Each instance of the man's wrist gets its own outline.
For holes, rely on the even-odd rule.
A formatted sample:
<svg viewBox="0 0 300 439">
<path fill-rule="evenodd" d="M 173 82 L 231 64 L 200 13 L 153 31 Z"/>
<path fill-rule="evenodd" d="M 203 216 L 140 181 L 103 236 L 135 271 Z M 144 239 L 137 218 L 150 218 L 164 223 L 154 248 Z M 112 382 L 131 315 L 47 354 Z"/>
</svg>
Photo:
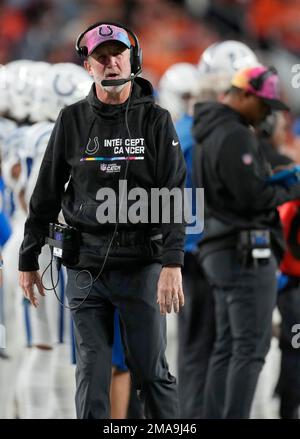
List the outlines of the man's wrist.
<svg viewBox="0 0 300 439">
<path fill-rule="evenodd" d="M 163 267 L 168 266 L 173 266 L 182 267 L 184 263 L 184 252 L 183 250 L 179 250 L 175 249 L 177 250 L 165 250 L 163 251 L 162 260 L 162 265 Z"/>
</svg>

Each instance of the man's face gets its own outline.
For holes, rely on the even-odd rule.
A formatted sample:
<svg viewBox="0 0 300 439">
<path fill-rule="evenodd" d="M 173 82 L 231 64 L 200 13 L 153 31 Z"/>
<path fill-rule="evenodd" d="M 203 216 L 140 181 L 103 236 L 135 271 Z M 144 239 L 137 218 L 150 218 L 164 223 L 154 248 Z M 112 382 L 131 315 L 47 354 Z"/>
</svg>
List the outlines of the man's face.
<svg viewBox="0 0 300 439">
<path fill-rule="evenodd" d="M 122 43 L 115 41 L 109 41 L 98 46 L 84 63 L 85 67 L 89 73 L 94 79 L 95 83 L 108 92 L 119 93 L 124 88 L 125 84 L 118 86 L 103 87 L 100 82 L 104 79 L 109 79 L 109 80 L 126 78 L 130 76 L 131 72 L 130 57 L 130 50 Z"/>
</svg>

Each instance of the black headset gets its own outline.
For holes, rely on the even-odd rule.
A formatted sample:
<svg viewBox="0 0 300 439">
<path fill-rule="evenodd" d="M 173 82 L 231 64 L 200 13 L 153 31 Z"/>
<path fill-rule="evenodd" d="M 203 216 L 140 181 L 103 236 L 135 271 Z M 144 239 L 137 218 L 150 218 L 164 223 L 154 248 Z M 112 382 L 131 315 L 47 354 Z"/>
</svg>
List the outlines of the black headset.
<svg viewBox="0 0 300 439">
<path fill-rule="evenodd" d="M 262 87 L 266 79 L 271 76 L 275 74 L 276 75 L 277 74 L 277 70 L 275 69 L 276 68 L 272 66 L 255 78 L 250 79 L 249 82 L 249 83 L 255 90 L 259 91 Z"/>
<path fill-rule="evenodd" d="M 77 37 L 75 48 L 77 53 L 82 57 L 87 57 L 88 53 L 88 48 L 85 46 L 80 46 L 80 43 L 86 33 L 95 28 L 102 25 L 116 26 L 125 30 L 132 38 L 135 44 L 130 46 L 130 53 L 131 73 L 135 75 L 139 74 L 142 69 L 142 51 L 140 47 L 139 41 L 135 33 L 125 26 L 119 23 L 113 22 L 97 22 L 89 27 Z"/>
</svg>

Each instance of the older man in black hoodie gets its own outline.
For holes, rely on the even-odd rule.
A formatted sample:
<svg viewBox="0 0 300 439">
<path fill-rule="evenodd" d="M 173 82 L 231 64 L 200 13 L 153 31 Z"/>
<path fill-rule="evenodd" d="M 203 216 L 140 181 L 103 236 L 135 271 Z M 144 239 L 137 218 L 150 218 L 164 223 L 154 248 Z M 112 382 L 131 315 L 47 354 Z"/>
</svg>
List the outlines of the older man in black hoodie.
<svg viewBox="0 0 300 439">
<path fill-rule="evenodd" d="M 271 318 L 276 299 L 276 259 L 280 258 L 283 240 L 279 239 L 280 225 L 276 207 L 284 202 L 300 197 L 300 183 L 288 188 L 268 184 L 267 179 L 269 169 L 259 149 L 253 126 L 262 121 L 272 109 L 288 109 L 278 98 L 278 77 L 275 70 L 262 67 L 245 68 L 234 76 L 231 87 L 222 103 L 198 104 L 195 108 L 194 135 L 198 144 L 195 150 L 194 160 L 195 184 L 205 189 L 205 212 L 206 218 L 203 238 L 199 244 L 199 254 L 208 279 L 213 284 L 216 308 L 217 336 L 210 364 L 206 386 L 204 416 L 210 418 L 248 418 L 258 377 L 268 350 L 271 336 Z"/>
<path fill-rule="evenodd" d="M 157 418 L 177 418 L 179 414 L 176 381 L 169 371 L 165 357 L 166 339 L 166 312 L 177 311 L 184 303 L 181 274 L 185 233 L 183 221 L 175 221 L 175 203 L 170 202 L 170 221 L 163 221 L 160 209 L 159 221 L 144 218 L 153 213 L 150 193 L 152 188 L 183 189 L 185 181 L 185 165 L 179 142 L 168 112 L 155 105 L 152 86 L 146 79 L 136 77 L 141 71 L 141 55 L 137 37 L 128 29 L 112 23 L 96 23 L 80 35 L 77 41 L 77 51 L 85 57 L 84 65 L 95 81 L 87 98 L 62 110 L 55 124 L 42 164 L 38 180 L 32 198 L 19 260 L 20 284 L 26 296 L 35 307 L 39 303 L 33 287 L 37 285 L 40 295 L 44 294 L 38 270 L 38 256 L 47 236 L 49 222 L 56 222 L 61 207 L 67 224 L 80 230 L 81 244 L 77 263 L 68 264 L 68 281 L 66 293 L 71 307 L 75 328 L 77 369 L 76 374 L 76 408 L 78 418 L 110 418 L 109 398 L 114 310 L 118 309 L 123 326 L 130 368 L 137 384 L 144 396 L 146 417 Z M 132 192 L 139 190 L 138 194 L 148 194 L 146 205 L 137 207 L 144 212 L 139 222 L 134 214 Z M 123 184 L 128 183 L 128 192 Z M 128 32 L 134 41 L 132 45 Z M 107 216 L 107 210 L 113 214 Z"/>
</svg>

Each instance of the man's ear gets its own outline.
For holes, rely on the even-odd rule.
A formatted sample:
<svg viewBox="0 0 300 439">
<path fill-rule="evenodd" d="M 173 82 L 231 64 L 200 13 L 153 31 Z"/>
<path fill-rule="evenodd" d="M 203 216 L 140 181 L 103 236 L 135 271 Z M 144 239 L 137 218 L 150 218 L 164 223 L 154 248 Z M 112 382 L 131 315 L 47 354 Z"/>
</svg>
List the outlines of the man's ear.
<svg viewBox="0 0 300 439">
<path fill-rule="evenodd" d="M 84 62 L 84 67 L 87 71 L 92 78 L 93 76 L 93 75 L 90 63 L 88 59 L 85 59 Z"/>
</svg>

